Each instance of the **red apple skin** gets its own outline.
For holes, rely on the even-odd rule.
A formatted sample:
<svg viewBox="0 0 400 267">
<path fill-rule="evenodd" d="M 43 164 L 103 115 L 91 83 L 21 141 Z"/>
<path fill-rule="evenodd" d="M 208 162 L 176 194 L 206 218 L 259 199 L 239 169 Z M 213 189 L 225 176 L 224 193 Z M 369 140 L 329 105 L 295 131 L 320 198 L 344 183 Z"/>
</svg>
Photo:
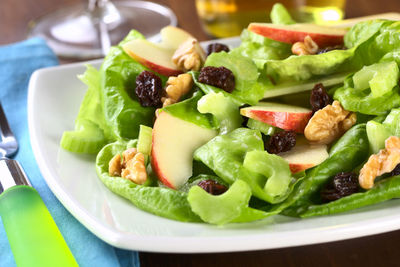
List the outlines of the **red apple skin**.
<svg viewBox="0 0 400 267">
<path fill-rule="evenodd" d="M 164 178 L 165 176 L 162 172 L 155 157 L 151 157 L 151 165 L 153 170 L 157 176 L 160 181 L 166 186 L 172 189 L 176 189 L 168 180 Z M 152 146 L 151 155 L 155 155 L 154 150 L 154 146 Z M 153 143 L 154 141 L 154 134 L 153 136 L 152 141 Z"/>
<path fill-rule="evenodd" d="M 337 35 L 326 33 L 317 33 L 302 31 L 297 31 L 288 29 L 274 28 L 268 25 L 262 24 L 255 24 L 253 23 L 249 25 L 248 30 L 252 32 L 274 40 L 290 44 L 293 44 L 297 42 L 303 42 L 305 37 L 308 35 L 312 38 L 314 42 L 318 44 L 319 47 L 325 47 L 338 45 L 342 45 L 343 41 L 344 35 Z"/>
<path fill-rule="evenodd" d="M 183 72 L 177 69 L 173 69 L 167 68 L 163 66 L 156 64 L 145 59 L 133 53 L 129 52 L 128 51 L 129 56 L 130 56 L 136 60 L 141 64 L 158 73 L 167 76 L 177 76 Z"/>
<path fill-rule="evenodd" d="M 299 172 L 313 167 L 317 165 L 313 164 L 307 164 L 293 163 L 289 163 L 289 167 L 291 172 L 292 172 L 292 174 L 298 173 Z"/>
<path fill-rule="evenodd" d="M 271 125 L 285 130 L 294 131 L 297 133 L 303 133 L 306 126 L 312 115 L 312 111 L 305 113 L 295 113 L 283 112 L 260 110 L 243 110 L 243 115 L 250 118 L 264 122 Z"/>
</svg>

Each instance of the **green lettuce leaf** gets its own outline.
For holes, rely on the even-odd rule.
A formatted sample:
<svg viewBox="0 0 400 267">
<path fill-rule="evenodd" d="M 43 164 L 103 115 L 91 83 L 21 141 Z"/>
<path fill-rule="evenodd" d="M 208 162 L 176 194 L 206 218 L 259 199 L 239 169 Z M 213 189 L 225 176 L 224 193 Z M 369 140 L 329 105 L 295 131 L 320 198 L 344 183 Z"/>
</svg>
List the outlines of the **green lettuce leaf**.
<svg viewBox="0 0 400 267">
<path fill-rule="evenodd" d="M 259 73 L 257 67 L 252 60 L 235 53 L 219 52 L 221 53 L 213 53 L 209 56 L 208 56 L 204 66 L 210 66 L 219 67 L 223 66 L 231 70 L 234 75 L 235 79 L 235 88 L 231 94 L 246 103 L 251 104 L 256 104 L 259 100 L 263 98 L 264 93 L 265 89 L 262 83 L 258 83 Z"/>
<path fill-rule="evenodd" d="M 285 25 L 294 24 L 297 22 L 295 21 L 294 21 L 285 7 L 281 3 L 277 3 L 273 5 L 270 15 L 271 20 L 273 24 L 280 24 Z"/>
<path fill-rule="evenodd" d="M 101 90 L 102 106 L 107 124 L 112 131 L 114 139 L 132 139 L 137 138 L 139 131 L 139 126 L 142 124 L 148 126 L 152 126 L 155 109 L 151 107 L 142 107 L 137 100 L 134 92 L 135 88 L 135 81 L 137 76 L 143 71 L 147 69 L 124 52 L 121 46 L 130 40 L 144 38 L 141 34 L 136 31 L 131 31 L 125 39 L 119 46 L 112 47 L 104 60 L 100 70 L 101 80 Z M 166 77 L 161 77 L 164 81 Z"/>
<path fill-rule="evenodd" d="M 79 153 L 85 153 L 94 154 L 100 151 L 100 150 L 111 138 L 110 130 L 105 120 L 101 104 L 100 93 L 100 72 L 90 65 L 86 65 L 87 68 L 84 74 L 78 76 L 88 87 L 87 91 L 81 104 L 79 112 L 75 122 L 75 131 L 68 131 L 64 132 L 60 143 L 61 147 L 72 152 Z"/>
</svg>

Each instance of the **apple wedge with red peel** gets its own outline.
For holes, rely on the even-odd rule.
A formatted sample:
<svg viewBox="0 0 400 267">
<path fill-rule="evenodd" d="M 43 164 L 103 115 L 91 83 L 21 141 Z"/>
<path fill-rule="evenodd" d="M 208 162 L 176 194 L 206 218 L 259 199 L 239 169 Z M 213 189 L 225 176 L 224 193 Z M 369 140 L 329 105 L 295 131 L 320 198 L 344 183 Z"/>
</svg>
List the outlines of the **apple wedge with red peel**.
<svg viewBox="0 0 400 267">
<path fill-rule="evenodd" d="M 158 116 L 153 127 L 152 138 L 151 162 L 153 170 L 161 182 L 165 185 L 171 188 L 176 189 L 183 185 L 192 175 L 192 169 L 193 155 L 194 151 L 217 135 L 216 130 L 204 128 L 192 123 L 180 119 L 162 110 Z"/>
<path fill-rule="evenodd" d="M 289 167 L 292 173 L 296 173 L 313 167 L 321 163 L 326 160 L 329 156 L 326 145 L 313 145 L 305 143 L 301 144 L 301 143 L 295 146 L 292 150 L 278 154 L 280 156 L 286 160 L 289 164 Z"/>
<path fill-rule="evenodd" d="M 342 28 L 336 28 L 312 24 L 300 24 L 282 25 L 267 23 L 252 23 L 248 26 L 248 30 L 252 32 L 274 40 L 286 43 L 293 44 L 297 42 L 303 42 L 305 37 L 308 35 L 312 38 L 315 43 L 321 48 L 330 46 L 341 45 L 343 44 L 343 38 L 347 31 Z"/>
<path fill-rule="evenodd" d="M 294 131 L 298 133 L 303 133 L 306 126 L 312 115 L 312 111 L 306 108 L 288 105 L 276 103 L 264 102 L 259 102 L 256 106 L 252 106 L 240 109 L 240 114 L 246 117 L 254 119 L 268 124 L 285 130 L 289 130 Z"/>
<path fill-rule="evenodd" d="M 173 49 L 165 48 L 161 46 L 143 39 L 137 39 L 129 42 L 123 45 L 123 50 L 130 56 L 136 60 L 143 65 L 156 72 L 166 76 L 176 76 L 182 73 L 178 68 L 172 61 L 172 57 L 175 51 Z"/>
</svg>

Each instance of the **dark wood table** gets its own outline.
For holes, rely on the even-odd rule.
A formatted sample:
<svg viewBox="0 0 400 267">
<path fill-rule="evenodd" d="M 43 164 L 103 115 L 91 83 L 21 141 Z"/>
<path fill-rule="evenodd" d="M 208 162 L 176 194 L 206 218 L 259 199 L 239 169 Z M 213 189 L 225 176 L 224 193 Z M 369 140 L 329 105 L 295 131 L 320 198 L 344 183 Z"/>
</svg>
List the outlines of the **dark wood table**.
<svg viewBox="0 0 400 267">
<path fill-rule="evenodd" d="M 141 253 L 141 260 L 142 266 L 169 266 L 173 267 L 188 266 L 312 266 L 400 266 L 400 230 L 383 234 L 343 241 L 298 247 L 248 252 L 232 253 L 198 254 L 175 254 Z M 64 5 L 80 2 L 80 0 L 0 0 L 0 45 L 26 39 L 27 27 L 29 21 L 54 10 Z M 206 40 L 210 38 L 205 34 L 200 25 L 195 11 L 194 0 L 160 0 L 154 1 L 171 7 L 178 17 L 180 27 L 184 28 L 201 40 Z M 400 0 L 381 0 L 377 1 L 367 0 L 348 0 L 345 15 L 349 18 L 387 12 L 400 12 Z"/>
</svg>

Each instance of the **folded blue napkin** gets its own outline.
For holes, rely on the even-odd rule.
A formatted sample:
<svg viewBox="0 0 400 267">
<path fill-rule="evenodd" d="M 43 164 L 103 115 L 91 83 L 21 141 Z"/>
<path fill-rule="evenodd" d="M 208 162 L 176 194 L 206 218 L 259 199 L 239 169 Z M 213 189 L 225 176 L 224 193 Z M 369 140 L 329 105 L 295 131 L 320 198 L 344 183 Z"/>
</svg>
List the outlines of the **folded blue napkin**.
<svg viewBox="0 0 400 267">
<path fill-rule="evenodd" d="M 11 127 L 19 142 L 20 147 L 17 156 L 14 158 L 21 163 L 32 184 L 37 190 L 48 208 L 79 265 L 83 267 L 87 266 L 94 267 L 113 267 L 117 266 L 126 267 L 134 267 L 139 266 L 139 258 L 137 252 L 127 251 L 118 249 L 111 246 L 96 237 L 77 221 L 60 203 L 49 189 L 40 173 L 32 152 L 29 136 L 27 118 L 27 90 L 28 82 L 32 72 L 40 68 L 57 65 L 58 61 L 56 57 L 43 40 L 38 38 L 36 38 L 14 44 L 0 47 L 0 100 L 7 116 Z M 0 266 L 15 266 L 15 264 L 4 229 L 0 223 Z"/>
</svg>

